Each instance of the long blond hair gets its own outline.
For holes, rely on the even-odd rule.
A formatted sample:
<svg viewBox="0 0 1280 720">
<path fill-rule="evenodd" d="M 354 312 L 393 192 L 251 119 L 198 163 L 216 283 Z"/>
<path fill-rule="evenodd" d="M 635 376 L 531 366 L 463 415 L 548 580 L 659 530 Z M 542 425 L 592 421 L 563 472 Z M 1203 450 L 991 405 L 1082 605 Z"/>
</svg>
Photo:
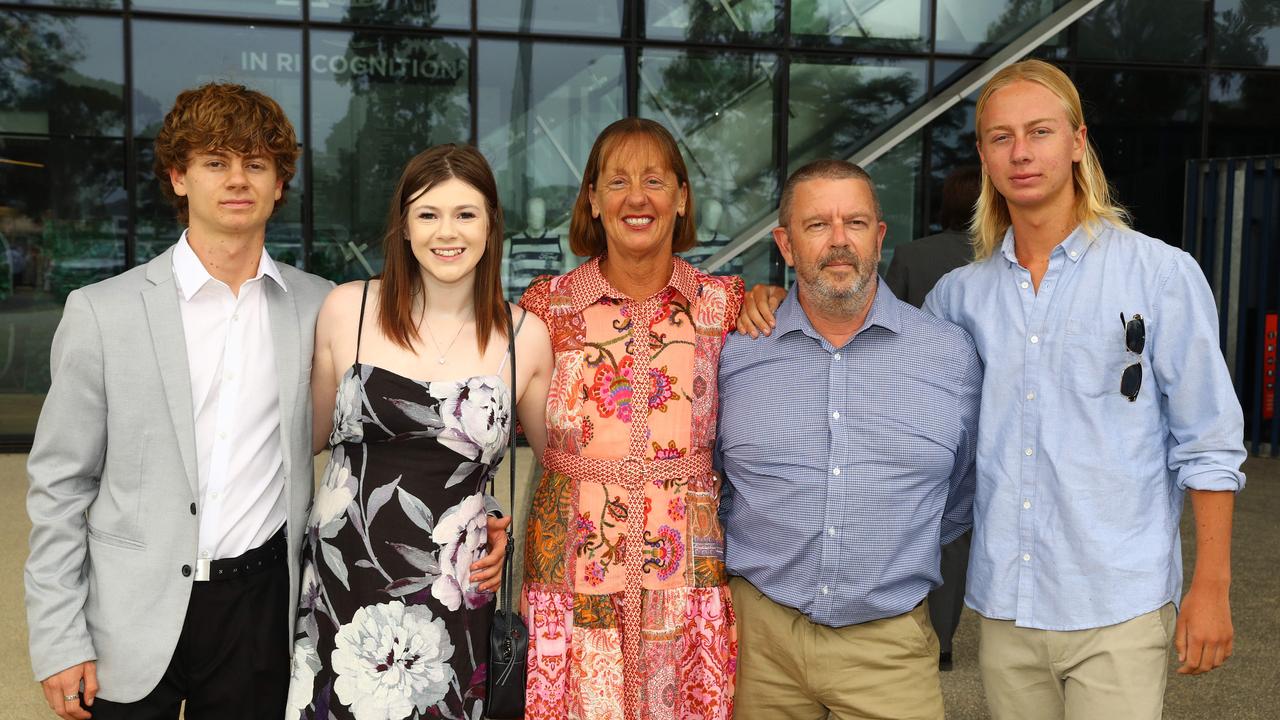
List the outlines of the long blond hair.
<svg viewBox="0 0 1280 720">
<path fill-rule="evenodd" d="M 1084 126 L 1082 105 L 1077 89 L 1067 75 L 1053 65 L 1040 60 L 1030 59 L 1008 66 L 991 78 L 983 88 L 976 105 L 975 126 L 977 141 L 981 144 L 981 118 L 992 95 L 997 91 L 1017 81 L 1034 82 L 1046 88 L 1061 100 L 1073 132 Z M 1127 229 L 1129 213 L 1114 200 L 1112 188 L 1107 181 L 1093 145 L 1086 137 L 1083 159 L 1073 165 L 1076 219 L 1091 235 L 1103 220 Z M 980 193 L 969 228 L 970 237 L 976 261 L 990 256 L 1001 242 L 1006 231 L 1012 224 L 1007 201 L 997 190 L 984 168 Z"/>
</svg>

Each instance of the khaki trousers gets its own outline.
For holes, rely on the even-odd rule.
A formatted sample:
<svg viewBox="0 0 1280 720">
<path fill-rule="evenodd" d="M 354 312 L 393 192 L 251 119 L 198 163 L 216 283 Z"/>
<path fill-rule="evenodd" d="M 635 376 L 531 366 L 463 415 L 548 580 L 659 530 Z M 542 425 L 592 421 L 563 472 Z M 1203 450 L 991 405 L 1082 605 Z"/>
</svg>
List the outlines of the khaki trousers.
<svg viewBox="0 0 1280 720">
<path fill-rule="evenodd" d="M 943 720 L 944 714 L 938 671 L 938 641 L 930 625 L 926 603 L 903 615 L 836 629 L 813 622 L 800 612 L 773 602 L 741 577 L 730 577 L 739 643 L 738 675 L 735 697 L 735 720 L 818 720 L 829 717 L 839 720 L 885 719 L 900 720 Z"/>
<path fill-rule="evenodd" d="M 1162 715 L 1169 652 L 1177 613 L 1171 603 L 1158 609 L 1116 625 L 1079 631 L 1052 631 L 1016 627 L 1013 622 L 980 617 L 979 667 L 988 704 L 993 720 L 1158 720 Z"/>
</svg>

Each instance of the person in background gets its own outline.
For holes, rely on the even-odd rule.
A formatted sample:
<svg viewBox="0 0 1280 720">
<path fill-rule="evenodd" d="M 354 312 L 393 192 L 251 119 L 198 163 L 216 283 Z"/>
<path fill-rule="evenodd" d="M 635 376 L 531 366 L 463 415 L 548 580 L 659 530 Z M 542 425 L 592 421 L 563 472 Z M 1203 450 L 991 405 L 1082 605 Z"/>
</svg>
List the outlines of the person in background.
<svg viewBox="0 0 1280 720">
<path fill-rule="evenodd" d="M 884 279 L 895 296 L 917 307 L 921 307 L 926 296 L 942 276 L 972 260 L 972 250 L 967 229 L 981 187 L 981 171 L 976 165 L 956 168 L 944 179 L 939 216 L 942 232 L 921 238 L 896 248 Z M 972 533 L 966 532 L 954 541 L 943 546 L 941 558 L 942 585 L 930 591 L 928 604 L 931 621 L 939 640 L 939 669 L 947 672 L 953 668 L 952 642 L 963 609 L 968 562 Z"/>
</svg>

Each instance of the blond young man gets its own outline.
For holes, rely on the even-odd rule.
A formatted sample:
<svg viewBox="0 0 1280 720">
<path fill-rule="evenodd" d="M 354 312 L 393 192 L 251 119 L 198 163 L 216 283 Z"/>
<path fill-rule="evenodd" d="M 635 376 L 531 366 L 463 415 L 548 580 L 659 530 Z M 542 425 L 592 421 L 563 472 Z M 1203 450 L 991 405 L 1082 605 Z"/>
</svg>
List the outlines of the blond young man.
<svg viewBox="0 0 1280 720">
<path fill-rule="evenodd" d="M 977 146 L 982 159 L 983 185 L 972 226 L 977 261 L 945 276 L 926 300 L 925 309 L 970 331 L 986 366 L 977 455 L 978 481 L 966 603 L 981 616 L 980 668 L 991 712 L 997 720 L 1121 718 L 1136 720 L 1161 717 L 1170 642 L 1176 648 L 1182 674 L 1201 674 L 1219 666 L 1231 655 L 1233 635 L 1229 602 L 1231 528 L 1234 494 L 1244 486 L 1243 417 L 1218 345 L 1217 311 L 1203 274 L 1189 254 L 1129 229 L 1124 211 L 1114 203 L 1097 157 L 1089 142 L 1077 89 L 1060 69 L 1032 59 L 1005 68 L 984 87 L 976 107 Z M 1189 592 L 1183 598 L 1179 527 L 1184 497 L 1189 494 L 1197 523 L 1197 562 Z"/>
</svg>

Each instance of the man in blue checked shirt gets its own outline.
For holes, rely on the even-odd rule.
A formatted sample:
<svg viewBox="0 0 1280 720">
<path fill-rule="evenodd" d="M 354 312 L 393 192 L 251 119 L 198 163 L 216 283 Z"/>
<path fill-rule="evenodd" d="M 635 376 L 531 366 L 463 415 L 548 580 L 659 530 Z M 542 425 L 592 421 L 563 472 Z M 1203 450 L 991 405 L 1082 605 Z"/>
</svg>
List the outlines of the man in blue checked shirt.
<svg viewBox="0 0 1280 720">
<path fill-rule="evenodd" d="M 959 328 L 898 300 L 875 273 L 886 228 L 869 176 L 848 162 L 823 160 L 799 168 L 784 185 L 775 240 L 786 262 L 796 268 L 797 281 L 777 311 L 777 329 L 767 338 L 729 337 L 720 356 L 717 464 L 726 478 L 721 510 L 726 536 L 726 557 L 738 626 L 739 656 L 735 713 L 737 720 L 888 717 L 904 720 L 942 720 L 943 708 L 938 673 L 938 646 L 923 599 L 940 582 L 939 549 L 971 527 L 976 437 L 982 370 L 971 339 Z"/>
<path fill-rule="evenodd" d="M 992 715 L 998 720 L 1053 718 L 1160 718 L 1171 640 L 1183 674 L 1207 673 L 1231 656 L 1233 633 L 1228 596 L 1233 495 L 1243 487 L 1243 417 L 1219 348 L 1216 309 L 1203 273 L 1188 254 L 1127 228 L 1124 211 L 1114 204 L 1097 158 L 1088 142 L 1078 93 L 1066 75 L 1048 63 L 1030 60 L 1003 69 L 984 87 L 977 104 L 977 141 L 985 177 L 973 224 L 977 261 L 945 276 L 927 299 L 924 308 L 969 330 L 986 367 L 978 448 L 978 488 L 966 603 L 981 616 L 980 668 Z M 1176 611 L 1182 585 L 1179 523 L 1186 492 L 1196 517 L 1197 563 L 1190 588 Z"/>
</svg>

